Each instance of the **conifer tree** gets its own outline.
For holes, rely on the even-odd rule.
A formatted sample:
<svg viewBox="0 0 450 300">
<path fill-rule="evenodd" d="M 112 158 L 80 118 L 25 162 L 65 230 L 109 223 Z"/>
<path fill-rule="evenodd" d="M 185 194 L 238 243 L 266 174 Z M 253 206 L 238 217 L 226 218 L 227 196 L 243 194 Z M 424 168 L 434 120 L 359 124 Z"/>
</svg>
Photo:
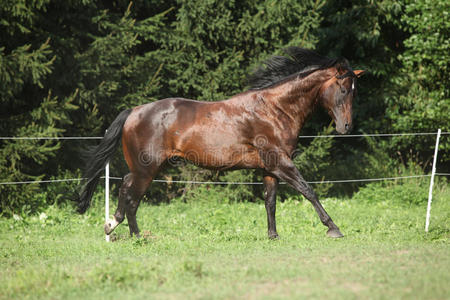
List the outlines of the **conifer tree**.
<svg viewBox="0 0 450 300">
<path fill-rule="evenodd" d="M 52 95 L 51 87 L 45 86 L 45 81 L 52 70 L 54 55 L 50 45 L 50 39 L 41 39 L 36 37 L 34 23 L 40 12 L 44 11 L 48 1 L 21 1 L 15 2 L 5 1 L 1 7 L 2 23 L 0 54 L 0 90 L 1 120 L 0 131 L 2 136 L 26 137 L 31 136 L 54 137 L 64 133 L 63 126 L 70 123 L 69 112 L 76 107 L 71 103 L 73 98 L 61 99 Z M 0 145 L 0 177 L 2 182 L 37 180 L 44 178 L 45 163 L 55 155 L 55 151 L 60 148 L 60 143 L 50 140 L 2 140 Z M 41 201 L 46 201 L 34 196 L 38 189 L 38 185 L 0 185 L 0 214 L 10 214 L 18 209 L 26 213 L 41 205 Z"/>
</svg>

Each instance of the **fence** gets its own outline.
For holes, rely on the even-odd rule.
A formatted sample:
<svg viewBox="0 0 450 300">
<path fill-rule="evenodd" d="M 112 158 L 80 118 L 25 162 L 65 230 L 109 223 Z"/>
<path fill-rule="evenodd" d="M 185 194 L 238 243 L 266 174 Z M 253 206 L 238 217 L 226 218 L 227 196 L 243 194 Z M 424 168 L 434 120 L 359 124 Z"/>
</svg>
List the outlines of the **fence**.
<svg viewBox="0 0 450 300">
<path fill-rule="evenodd" d="M 425 231 L 428 232 L 430 219 L 432 196 L 434 180 L 434 176 L 450 176 L 450 173 L 436 173 L 436 164 L 438 152 L 439 142 L 441 135 L 449 135 L 450 132 L 441 132 L 441 128 L 435 133 L 396 133 L 374 134 L 327 135 L 303 136 L 298 137 L 302 139 L 307 138 L 344 138 L 367 137 L 383 137 L 406 136 L 425 136 L 436 135 L 436 141 L 431 175 L 418 175 L 378 178 L 352 179 L 337 180 L 311 181 L 307 183 L 314 184 L 335 183 L 368 182 L 390 180 L 399 180 L 424 177 L 430 177 L 430 184 L 427 206 Z M 175 180 L 171 181 L 154 179 L 153 182 L 166 183 L 200 184 L 221 185 L 259 185 L 263 182 L 228 182 L 206 181 Z M 96 140 L 101 139 L 104 137 L 0 137 L 0 140 Z M 122 180 L 122 177 L 111 177 L 109 174 L 109 162 L 105 168 L 105 176 L 101 177 L 105 179 L 105 220 L 109 221 L 109 184 L 110 180 Z M 47 183 L 58 182 L 81 181 L 86 178 L 73 178 L 71 179 L 63 179 L 32 181 L 8 182 L 0 182 L 0 185 L 27 184 Z M 106 234 L 106 240 L 109 241 L 109 236 Z M 281 184 L 285 184 L 283 181 Z"/>
</svg>

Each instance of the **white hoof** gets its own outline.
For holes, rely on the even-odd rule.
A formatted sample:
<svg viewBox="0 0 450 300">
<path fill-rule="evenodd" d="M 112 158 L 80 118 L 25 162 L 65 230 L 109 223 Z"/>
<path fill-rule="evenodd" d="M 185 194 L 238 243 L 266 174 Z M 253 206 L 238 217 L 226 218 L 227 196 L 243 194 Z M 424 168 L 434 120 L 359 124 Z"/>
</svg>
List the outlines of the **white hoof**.
<svg viewBox="0 0 450 300">
<path fill-rule="evenodd" d="M 114 230 L 119 224 L 114 217 L 113 218 L 107 221 L 104 226 L 104 230 L 106 235 L 107 235 L 111 234 Z"/>
</svg>

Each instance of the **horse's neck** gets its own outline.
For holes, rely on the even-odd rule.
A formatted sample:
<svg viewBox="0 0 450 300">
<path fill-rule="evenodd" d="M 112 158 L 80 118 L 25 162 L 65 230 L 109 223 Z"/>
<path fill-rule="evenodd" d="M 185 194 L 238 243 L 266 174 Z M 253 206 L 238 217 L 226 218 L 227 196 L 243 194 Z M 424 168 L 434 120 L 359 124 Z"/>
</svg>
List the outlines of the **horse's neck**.
<svg viewBox="0 0 450 300">
<path fill-rule="evenodd" d="M 304 78 L 294 79 L 271 88 L 266 89 L 263 93 L 274 108 L 284 114 L 288 115 L 294 124 L 296 133 L 298 133 L 303 126 L 308 117 L 318 104 L 318 99 L 319 91 L 326 78 L 326 74 L 322 71 L 317 71 Z"/>
</svg>

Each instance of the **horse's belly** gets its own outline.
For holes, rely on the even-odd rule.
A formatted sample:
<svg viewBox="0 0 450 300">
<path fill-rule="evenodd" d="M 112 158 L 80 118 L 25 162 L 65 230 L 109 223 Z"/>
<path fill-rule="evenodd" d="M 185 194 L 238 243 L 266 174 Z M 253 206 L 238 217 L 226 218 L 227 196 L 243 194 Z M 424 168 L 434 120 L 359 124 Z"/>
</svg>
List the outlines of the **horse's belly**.
<svg viewBox="0 0 450 300">
<path fill-rule="evenodd" d="M 222 170 L 229 169 L 256 168 L 260 168 L 263 166 L 259 155 L 256 149 L 249 149 L 245 146 L 233 146 L 229 147 L 211 147 L 207 149 L 196 150 L 192 149 L 187 151 L 180 156 L 191 162 L 202 167 L 213 169 L 218 169 Z"/>
</svg>

